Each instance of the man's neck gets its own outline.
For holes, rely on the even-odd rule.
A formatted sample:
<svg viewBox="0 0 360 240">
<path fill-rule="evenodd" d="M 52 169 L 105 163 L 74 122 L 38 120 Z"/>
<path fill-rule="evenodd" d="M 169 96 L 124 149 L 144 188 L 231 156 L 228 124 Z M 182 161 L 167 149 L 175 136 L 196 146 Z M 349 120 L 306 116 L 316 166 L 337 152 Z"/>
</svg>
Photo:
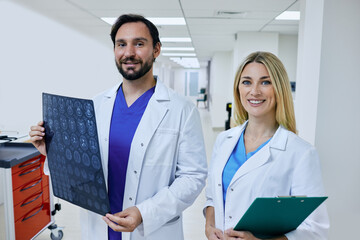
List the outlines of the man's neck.
<svg viewBox="0 0 360 240">
<path fill-rule="evenodd" d="M 123 82 L 122 87 L 126 102 L 129 108 L 143 93 L 144 93 L 156 85 L 156 82 L 152 74 L 152 71 L 149 71 L 147 74 L 140 78 L 135 80 L 131 80 L 123 79 Z"/>
</svg>

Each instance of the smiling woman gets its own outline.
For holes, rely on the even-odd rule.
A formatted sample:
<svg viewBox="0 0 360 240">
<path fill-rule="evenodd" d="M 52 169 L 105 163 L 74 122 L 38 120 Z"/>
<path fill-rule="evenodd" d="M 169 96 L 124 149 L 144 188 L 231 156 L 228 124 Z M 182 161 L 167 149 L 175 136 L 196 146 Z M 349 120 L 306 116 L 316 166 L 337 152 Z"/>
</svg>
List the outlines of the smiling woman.
<svg viewBox="0 0 360 240">
<path fill-rule="evenodd" d="M 254 200 L 259 197 L 269 197 L 298 195 L 315 196 L 324 196 L 319 160 L 315 148 L 296 135 L 294 112 L 289 81 L 284 66 L 276 56 L 268 52 L 255 52 L 248 56 L 239 68 L 235 78 L 234 88 L 235 110 L 235 118 L 237 126 L 220 134 L 215 143 L 208 176 L 208 184 L 206 192 L 207 200 L 205 207 L 206 219 L 206 235 L 209 239 L 239 239 L 254 240 L 258 239 L 249 231 L 238 231 L 232 230 Z M 272 236 L 275 240 L 290 239 L 326 239 L 328 227 L 328 220 L 326 208 L 323 204 L 295 230 L 288 232 L 278 231 L 282 234 Z"/>
<path fill-rule="evenodd" d="M 276 121 L 290 131 L 296 133 L 296 129 L 295 116 L 290 84 L 288 76 L 284 66 L 280 60 L 274 55 L 268 52 L 256 52 L 251 54 L 244 60 L 242 65 L 239 68 L 235 78 L 234 87 L 235 115 L 234 119 L 236 125 L 242 124 L 249 119 L 249 114 L 242 104 L 242 95 L 240 92 L 240 86 L 243 80 L 248 80 L 245 84 L 251 83 L 247 78 L 251 77 L 246 74 L 254 74 L 258 79 L 257 83 L 261 83 L 262 89 L 272 89 L 275 99 L 275 115 Z M 250 79 L 254 82 L 256 80 Z M 256 72 L 260 70 L 262 72 Z M 255 98 L 254 100 L 260 100 Z"/>
<path fill-rule="evenodd" d="M 242 73 L 240 78 L 240 82 L 238 86 L 238 90 L 240 94 L 240 101 L 244 108 L 248 113 L 249 118 L 255 117 L 254 118 L 275 119 L 275 109 L 276 101 L 274 91 L 269 74 L 265 66 L 259 63 L 254 62 L 248 64 L 244 69 Z"/>
</svg>

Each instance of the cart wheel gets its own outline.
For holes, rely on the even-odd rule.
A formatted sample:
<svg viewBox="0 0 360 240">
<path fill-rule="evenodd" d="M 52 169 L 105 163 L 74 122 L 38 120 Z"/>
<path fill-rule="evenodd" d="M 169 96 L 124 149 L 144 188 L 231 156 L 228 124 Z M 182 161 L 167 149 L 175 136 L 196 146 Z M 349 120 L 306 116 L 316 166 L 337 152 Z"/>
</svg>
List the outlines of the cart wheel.
<svg viewBox="0 0 360 240">
<path fill-rule="evenodd" d="M 55 236 L 52 232 L 50 235 L 51 239 L 54 240 L 61 240 L 63 237 L 63 231 L 62 230 L 58 230 L 58 236 Z"/>
</svg>

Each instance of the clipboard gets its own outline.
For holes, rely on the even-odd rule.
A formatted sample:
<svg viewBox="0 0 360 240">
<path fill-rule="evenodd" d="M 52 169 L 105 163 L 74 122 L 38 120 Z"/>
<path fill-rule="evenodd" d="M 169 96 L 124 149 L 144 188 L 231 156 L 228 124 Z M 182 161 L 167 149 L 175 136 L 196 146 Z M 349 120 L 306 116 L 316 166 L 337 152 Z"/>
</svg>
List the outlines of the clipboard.
<svg viewBox="0 0 360 240">
<path fill-rule="evenodd" d="M 271 238 L 283 235 L 296 229 L 319 205 L 325 201 L 328 197 L 294 197 L 290 196 L 288 197 L 262 198 L 256 198 L 234 228 L 234 230 L 241 231 L 249 231 L 258 238 Z"/>
<path fill-rule="evenodd" d="M 104 215 L 110 211 L 110 207 L 107 190 L 105 182 L 100 153 L 94 106 L 92 100 L 68 97 L 44 93 L 42 94 L 43 106 L 43 116 L 45 131 L 45 138 L 47 157 L 53 192 L 55 196 L 81 207 L 99 214 Z"/>
</svg>

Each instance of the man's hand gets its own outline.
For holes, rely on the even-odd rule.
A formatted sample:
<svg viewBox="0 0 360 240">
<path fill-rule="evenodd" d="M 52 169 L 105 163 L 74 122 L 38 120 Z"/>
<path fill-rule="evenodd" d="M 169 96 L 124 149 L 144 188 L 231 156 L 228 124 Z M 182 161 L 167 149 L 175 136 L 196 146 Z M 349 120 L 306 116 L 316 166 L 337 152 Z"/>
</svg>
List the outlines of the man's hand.
<svg viewBox="0 0 360 240">
<path fill-rule="evenodd" d="M 103 220 L 107 223 L 109 227 L 115 231 L 120 232 L 133 232 L 136 228 L 138 226 L 142 223 L 142 217 L 140 212 L 136 206 L 133 206 L 122 211 L 114 214 L 105 214 L 107 215 L 103 217 Z"/>
<path fill-rule="evenodd" d="M 30 139 L 32 143 L 38 150 L 42 155 L 46 156 L 45 136 L 45 128 L 43 127 L 44 123 L 45 122 L 41 121 L 35 126 L 31 126 L 31 130 L 29 133 Z"/>
</svg>

